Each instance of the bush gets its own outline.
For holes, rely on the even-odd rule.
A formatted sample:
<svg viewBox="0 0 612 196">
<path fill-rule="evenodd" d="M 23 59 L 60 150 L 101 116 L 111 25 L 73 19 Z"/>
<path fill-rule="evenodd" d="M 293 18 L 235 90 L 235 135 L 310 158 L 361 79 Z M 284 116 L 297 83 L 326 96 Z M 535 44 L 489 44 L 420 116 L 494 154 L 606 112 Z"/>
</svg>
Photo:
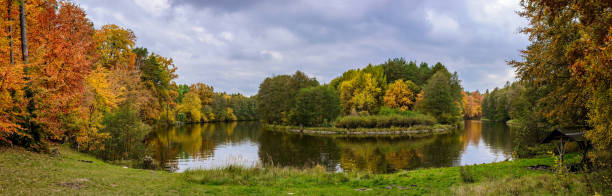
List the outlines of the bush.
<svg viewBox="0 0 612 196">
<path fill-rule="evenodd" d="M 464 166 L 460 167 L 460 175 L 463 182 L 467 183 L 471 183 L 475 182 L 474 176 L 473 175 L 469 166 Z"/>
<path fill-rule="evenodd" d="M 110 139 L 107 139 L 104 143 L 104 148 L 94 153 L 99 157 L 105 160 L 130 160 L 128 159 L 141 160 L 146 154 L 146 147 L 143 141 L 144 141 L 145 135 L 151 131 L 151 127 L 147 125 L 140 120 L 138 112 L 127 106 L 122 106 L 104 117 L 103 124 L 105 126 L 102 132 L 110 134 Z"/>
<path fill-rule="evenodd" d="M 358 128 L 379 128 L 402 127 L 411 127 L 417 125 L 433 125 L 437 122 L 433 117 L 421 114 L 413 116 L 408 116 L 393 114 L 395 115 L 384 115 L 362 116 L 346 116 L 341 118 L 336 121 L 335 126 L 339 128 L 347 128 L 351 129 Z"/>
<path fill-rule="evenodd" d="M 423 115 L 423 114 L 413 111 L 410 110 L 402 111 L 384 106 L 382 107 L 381 107 L 378 113 L 378 115 L 385 116 L 399 115 L 406 116 L 416 116 Z"/>
</svg>

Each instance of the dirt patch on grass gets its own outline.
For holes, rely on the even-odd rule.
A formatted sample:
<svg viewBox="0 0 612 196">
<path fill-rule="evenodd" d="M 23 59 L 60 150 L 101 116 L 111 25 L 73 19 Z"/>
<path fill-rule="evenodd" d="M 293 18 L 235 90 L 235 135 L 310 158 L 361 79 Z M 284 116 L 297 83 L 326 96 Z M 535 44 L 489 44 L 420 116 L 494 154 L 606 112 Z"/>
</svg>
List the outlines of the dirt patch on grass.
<svg viewBox="0 0 612 196">
<path fill-rule="evenodd" d="M 71 181 L 66 182 L 62 182 L 58 184 L 60 186 L 73 189 L 79 189 L 84 188 L 86 187 L 89 180 L 85 178 L 79 178 Z"/>
</svg>

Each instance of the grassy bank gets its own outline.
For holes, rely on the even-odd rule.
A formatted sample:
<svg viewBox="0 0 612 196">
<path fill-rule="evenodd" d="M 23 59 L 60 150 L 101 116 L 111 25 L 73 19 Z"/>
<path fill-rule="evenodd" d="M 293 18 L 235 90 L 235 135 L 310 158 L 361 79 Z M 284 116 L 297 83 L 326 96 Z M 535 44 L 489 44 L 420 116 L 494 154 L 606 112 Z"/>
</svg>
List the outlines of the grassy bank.
<svg viewBox="0 0 612 196">
<path fill-rule="evenodd" d="M 470 166 L 468 170 L 475 183 L 464 182 L 459 167 L 421 169 L 390 174 L 372 174 L 355 172 L 341 173 L 329 173 L 318 167 L 307 169 L 275 168 L 265 168 L 247 169 L 236 167 L 215 170 L 191 171 L 183 173 L 173 173 L 125 168 L 105 163 L 87 155 L 62 147 L 60 157 L 44 154 L 38 154 L 18 149 L 0 149 L 0 195 L 52 195 L 65 194 L 94 195 L 200 195 L 204 194 L 225 195 L 285 195 L 289 194 L 304 195 L 416 195 L 424 194 L 445 195 L 484 195 L 517 194 L 549 195 L 556 191 L 557 177 L 549 171 L 531 170 L 526 167 L 540 164 L 551 165 L 554 161 L 550 158 L 538 158 Z M 561 194 L 582 195 L 589 194 L 587 187 L 581 180 L 581 175 L 571 173 L 565 180 L 568 188 Z M 579 156 L 569 156 L 568 161 L 579 161 Z"/>
<path fill-rule="evenodd" d="M 510 127 L 517 128 L 521 127 L 523 123 L 518 119 L 511 119 L 507 121 L 506 120 L 506 125 Z"/>
</svg>

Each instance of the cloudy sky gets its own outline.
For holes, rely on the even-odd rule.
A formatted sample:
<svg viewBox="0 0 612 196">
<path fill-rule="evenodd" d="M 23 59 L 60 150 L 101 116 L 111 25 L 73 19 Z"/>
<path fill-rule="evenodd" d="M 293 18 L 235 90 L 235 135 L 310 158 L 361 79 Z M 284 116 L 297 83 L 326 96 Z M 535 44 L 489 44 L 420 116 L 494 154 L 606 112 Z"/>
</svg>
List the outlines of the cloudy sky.
<svg viewBox="0 0 612 196">
<path fill-rule="evenodd" d="M 178 83 L 190 83 L 202 82 L 214 86 L 216 91 L 237 92 L 249 95 L 255 94 L 261 81 L 268 76 L 292 73 L 300 69 L 325 84 L 348 69 L 363 67 L 370 63 L 379 64 L 390 58 L 401 57 L 419 62 L 442 62 L 452 71 L 457 71 L 465 89 L 472 91 L 502 86 L 506 81 L 514 80 L 514 71 L 505 61 L 519 58 L 519 51 L 528 45 L 527 37 L 518 32 L 527 22 L 514 12 L 519 9 L 519 0 L 449 0 L 445 1 L 383 0 L 216 0 L 77 0 L 77 4 L 84 8 L 96 27 L 113 23 L 133 30 L 138 37 L 137 44 L 164 56 L 173 58 L 179 74 Z"/>
</svg>

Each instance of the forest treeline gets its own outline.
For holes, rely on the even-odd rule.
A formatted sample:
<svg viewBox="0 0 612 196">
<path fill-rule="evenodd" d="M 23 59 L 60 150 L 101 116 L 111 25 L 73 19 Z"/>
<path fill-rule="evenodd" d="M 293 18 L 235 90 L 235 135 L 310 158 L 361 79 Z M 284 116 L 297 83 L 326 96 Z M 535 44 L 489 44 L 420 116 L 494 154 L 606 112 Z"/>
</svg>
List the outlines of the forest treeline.
<svg viewBox="0 0 612 196">
<path fill-rule="evenodd" d="M 505 122 L 512 119 L 516 119 L 518 120 L 526 118 L 528 115 L 529 109 L 529 104 L 526 99 L 525 94 L 526 88 L 519 82 L 515 82 L 511 83 L 507 82 L 505 86 L 501 89 L 497 88 L 490 92 L 487 91 L 485 94 L 486 95 L 482 101 L 482 113 L 483 117 L 489 120 L 501 122 Z"/>
<path fill-rule="evenodd" d="M 136 36 L 131 30 L 111 24 L 96 29 L 83 10 L 70 1 L 42 0 L 2 0 L 0 8 L 0 51 L 0 136 L 0 143 L 25 146 L 35 150 L 46 151 L 48 142 L 69 142 L 82 151 L 92 151 L 106 159 L 127 159 L 142 156 L 142 149 L 135 149 L 149 131 L 152 126 L 171 125 L 178 121 L 199 122 L 243 120 L 254 120 L 254 100 L 239 94 L 213 93 L 213 88 L 200 83 L 189 86 L 177 84 L 173 81 L 177 76 L 173 60 L 135 46 Z"/>
<path fill-rule="evenodd" d="M 255 99 L 250 97 L 246 97 L 240 94 L 228 94 L 224 92 L 214 92 L 212 87 L 202 83 L 197 83 L 189 86 L 185 84 L 178 85 L 178 96 L 176 102 L 179 103 L 177 113 L 177 121 L 191 123 L 215 122 L 238 121 L 256 120 L 257 118 L 255 112 Z"/>
<path fill-rule="evenodd" d="M 402 58 L 395 58 L 378 65 L 369 65 L 361 69 L 348 70 L 328 84 L 321 85 L 315 78 L 311 78 L 299 71 L 292 75 L 281 75 L 267 78 L 261 83 L 257 97 L 257 113 L 261 121 L 271 124 L 302 126 L 330 126 L 356 128 L 361 127 L 404 127 L 422 124 L 427 125 L 437 123 L 452 124 L 463 118 L 466 110 L 465 105 L 473 106 L 475 102 L 470 98 L 470 104 L 466 104 L 469 96 L 464 92 L 456 73 L 450 73 L 444 65 L 440 63 L 430 66 L 426 63 L 417 64 L 413 61 L 407 61 Z M 469 116 L 475 117 L 474 113 L 475 108 L 470 108 Z M 393 118 L 385 117 L 393 114 Z"/>
</svg>

